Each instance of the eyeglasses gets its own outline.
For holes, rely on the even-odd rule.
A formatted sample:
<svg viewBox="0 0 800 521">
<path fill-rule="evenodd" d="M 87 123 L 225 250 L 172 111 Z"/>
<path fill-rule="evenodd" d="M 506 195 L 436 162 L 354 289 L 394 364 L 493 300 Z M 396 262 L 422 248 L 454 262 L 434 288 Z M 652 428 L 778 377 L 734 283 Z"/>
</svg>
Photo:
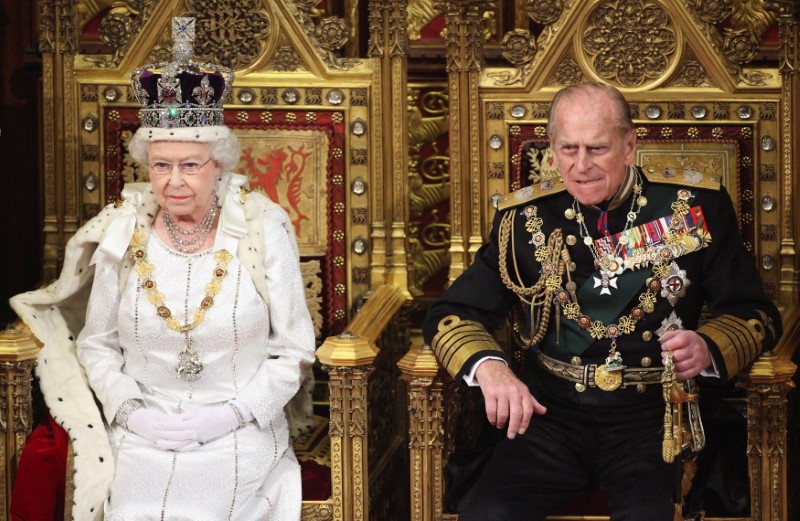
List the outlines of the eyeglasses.
<svg viewBox="0 0 800 521">
<path fill-rule="evenodd" d="M 151 174 L 162 175 L 170 174 L 176 166 L 181 174 L 185 174 L 190 175 L 198 173 L 206 164 L 210 162 L 212 158 L 210 158 L 203 162 L 195 161 L 188 161 L 177 163 L 172 163 L 164 161 L 157 161 L 148 164 Z"/>
</svg>

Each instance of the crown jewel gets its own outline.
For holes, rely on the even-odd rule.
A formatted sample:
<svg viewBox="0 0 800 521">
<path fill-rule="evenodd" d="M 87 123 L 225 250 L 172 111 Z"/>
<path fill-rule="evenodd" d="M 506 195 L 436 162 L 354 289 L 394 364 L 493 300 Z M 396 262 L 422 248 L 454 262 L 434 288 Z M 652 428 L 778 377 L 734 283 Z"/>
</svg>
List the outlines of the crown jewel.
<svg viewBox="0 0 800 521">
<path fill-rule="evenodd" d="M 190 17 L 175 17 L 172 22 L 173 50 L 173 61 L 145 65 L 136 69 L 131 75 L 131 82 L 137 98 L 142 105 L 139 116 L 141 127 L 176 128 L 216 126 L 224 125 L 223 104 L 231 89 L 234 78 L 232 70 L 224 66 L 206 63 L 197 63 L 192 60 L 195 34 L 195 20 Z"/>
</svg>

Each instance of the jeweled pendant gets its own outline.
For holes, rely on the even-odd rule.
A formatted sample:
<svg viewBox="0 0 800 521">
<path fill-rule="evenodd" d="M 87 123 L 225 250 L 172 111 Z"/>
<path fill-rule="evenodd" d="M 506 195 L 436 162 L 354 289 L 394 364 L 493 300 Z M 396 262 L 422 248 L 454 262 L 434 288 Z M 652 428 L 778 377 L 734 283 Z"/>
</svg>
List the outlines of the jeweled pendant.
<svg viewBox="0 0 800 521">
<path fill-rule="evenodd" d="M 616 277 L 612 273 L 611 275 L 606 272 L 601 271 L 601 278 L 593 277 L 594 281 L 594 288 L 600 287 L 600 295 L 611 295 L 611 288 L 617 289 L 617 281 Z"/>
<path fill-rule="evenodd" d="M 179 356 L 179 361 L 176 367 L 176 372 L 179 378 L 187 383 L 191 383 L 197 381 L 201 377 L 204 366 L 197 353 L 192 350 L 188 342 L 184 346 L 184 347 Z"/>
<path fill-rule="evenodd" d="M 609 355 L 606 359 L 606 365 L 607 371 L 618 371 L 622 370 L 625 366 L 624 366 L 621 354 L 617 350 L 612 350 Z"/>
</svg>

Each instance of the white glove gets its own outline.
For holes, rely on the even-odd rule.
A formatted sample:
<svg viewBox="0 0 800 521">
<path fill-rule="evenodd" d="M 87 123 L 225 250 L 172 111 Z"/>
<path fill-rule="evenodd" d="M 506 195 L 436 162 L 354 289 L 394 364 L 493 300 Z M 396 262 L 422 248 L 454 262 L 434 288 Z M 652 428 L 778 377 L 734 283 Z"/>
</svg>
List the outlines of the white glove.
<svg viewBox="0 0 800 521">
<path fill-rule="evenodd" d="M 221 405 L 202 407 L 184 412 L 176 417 L 182 421 L 182 430 L 188 430 L 194 432 L 196 441 L 202 444 L 223 436 L 243 427 L 248 423 L 253 420 L 253 416 L 248 407 L 239 401 L 232 401 Z"/>
<path fill-rule="evenodd" d="M 199 446 L 195 434 L 191 429 L 187 429 L 177 415 L 170 415 L 154 409 L 144 407 L 134 410 L 129 416 L 126 425 L 129 432 L 136 434 L 156 444 L 161 448 L 167 450 L 190 450 Z"/>
</svg>

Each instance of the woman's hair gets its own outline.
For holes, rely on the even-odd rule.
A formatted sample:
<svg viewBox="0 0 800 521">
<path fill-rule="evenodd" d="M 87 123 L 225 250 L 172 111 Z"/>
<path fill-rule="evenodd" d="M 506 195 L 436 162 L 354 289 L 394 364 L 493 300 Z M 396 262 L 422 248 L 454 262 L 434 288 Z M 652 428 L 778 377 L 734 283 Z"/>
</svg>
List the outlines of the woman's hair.
<svg viewBox="0 0 800 521">
<path fill-rule="evenodd" d="M 547 126 L 547 134 L 552 139 L 556 132 L 557 128 L 556 122 L 554 117 L 558 106 L 561 101 L 579 96 L 586 96 L 601 97 L 610 101 L 615 110 L 617 122 L 617 127 L 623 135 L 633 129 L 634 125 L 631 116 L 629 104 L 620 91 L 613 86 L 598 82 L 586 82 L 569 86 L 559 91 L 554 97 L 550 108 Z"/>
<path fill-rule="evenodd" d="M 204 142 L 208 144 L 210 156 L 219 166 L 222 173 L 232 172 L 235 167 L 239 163 L 241 151 L 239 142 L 237 137 L 230 131 L 221 133 L 222 135 L 218 137 L 209 137 L 205 139 L 176 139 L 168 141 Z M 159 139 L 148 139 L 142 131 L 137 131 L 131 140 L 128 146 L 128 151 L 131 157 L 138 163 L 145 167 L 148 163 L 148 158 L 149 144 Z"/>
</svg>

